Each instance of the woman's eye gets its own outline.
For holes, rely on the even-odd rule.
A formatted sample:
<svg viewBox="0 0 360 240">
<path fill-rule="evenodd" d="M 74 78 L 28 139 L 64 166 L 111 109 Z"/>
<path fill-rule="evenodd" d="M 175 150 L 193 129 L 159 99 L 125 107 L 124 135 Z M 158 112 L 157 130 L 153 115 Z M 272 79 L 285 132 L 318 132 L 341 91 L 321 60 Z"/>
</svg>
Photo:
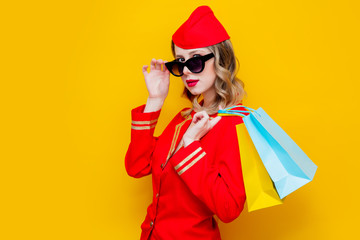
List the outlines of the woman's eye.
<svg viewBox="0 0 360 240">
<path fill-rule="evenodd" d="M 179 62 L 184 62 L 186 60 L 183 58 L 179 58 L 175 60 Z"/>
<path fill-rule="evenodd" d="M 199 54 L 194 54 L 193 57 L 201 57 L 201 55 Z"/>
</svg>

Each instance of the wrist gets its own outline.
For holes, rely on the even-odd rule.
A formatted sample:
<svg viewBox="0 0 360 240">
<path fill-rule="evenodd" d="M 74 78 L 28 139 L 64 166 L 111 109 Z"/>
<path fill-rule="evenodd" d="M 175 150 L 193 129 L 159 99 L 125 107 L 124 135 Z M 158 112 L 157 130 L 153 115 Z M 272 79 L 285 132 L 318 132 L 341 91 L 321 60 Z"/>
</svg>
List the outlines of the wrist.
<svg viewBox="0 0 360 240">
<path fill-rule="evenodd" d="M 183 140 L 184 147 L 186 147 L 191 144 L 191 143 L 195 141 L 194 139 L 190 138 L 184 137 Z"/>
<path fill-rule="evenodd" d="M 154 98 L 148 97 L 146 105 L 144 111 L 144 113 L 149 112 L 155 112 L 161 109 L 164 103 L 165 99 L 159 98 Z"/>
</svg>

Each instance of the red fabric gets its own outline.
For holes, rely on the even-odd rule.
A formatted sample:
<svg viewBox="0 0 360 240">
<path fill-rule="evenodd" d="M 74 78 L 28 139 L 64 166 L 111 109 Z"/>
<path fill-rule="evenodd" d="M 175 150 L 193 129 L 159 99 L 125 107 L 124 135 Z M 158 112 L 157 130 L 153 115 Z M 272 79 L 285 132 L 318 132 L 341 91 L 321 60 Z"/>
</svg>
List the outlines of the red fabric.
<svg viewBox="0 0 360 240">
<path fill-rule="evenodd" d="M 193 12 L 190 16 L 179 28 L 173 35 L 172 38 L 174 44 L 181 48 L 186 49 L 190 49 L 207 47 L 221 42 L 226 40 L 230 38 L 228 34 L 225 29 L 215 16 L 212 10 L 207 6 L 201 6 L 196 9 Z"/>
<path fill-rule="evenodd" d="M 186 147 L 181 147 L 176 153 L 171 156 L 170 151 L 176 148 L 191 122 L 194 112 L 187 118 L 182 117 L 180 112 L 176 115 L 159 137 L 153 136 L 155 126 L 161 110 L 150 113 L 143 113 L 145 105 L 132 109 L 132 120 L 131 141 L 125 157 L 125 165 L 127 173 L 131 176 L 137 178 L 152 174 L 153 192 L 153 200 L 147 210 L 147 215 L 141 226 L 141 240 L 153 239 L 192 240 L 202 240 L 221 239 L 217 223 L 213 217 L 215 213 L 222 222 L 230 222 L 237 218 L 243 209 L 246 197 L 244 187 L 237 136 L 235 125 L 243 122 L 242 118 L 234 116 L 225 116 L 199 141 L 195 141 Z"/>
</svg>

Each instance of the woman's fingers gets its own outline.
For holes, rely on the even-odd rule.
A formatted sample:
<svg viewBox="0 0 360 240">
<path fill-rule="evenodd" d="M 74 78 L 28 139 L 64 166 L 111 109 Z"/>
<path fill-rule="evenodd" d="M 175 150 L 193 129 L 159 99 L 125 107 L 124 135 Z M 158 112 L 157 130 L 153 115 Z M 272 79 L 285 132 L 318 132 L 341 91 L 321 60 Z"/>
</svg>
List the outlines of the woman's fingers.
<svg viewBox="0 0 360 240">
<path fill-rule="evenodd" d="M 150 71 L 155 70 L 159 70 L 163 72 L 169 72 L 165 65 L 166 62 L 168 62 L 161 59 L 157 60 L 154 57 L 151 61 L 150 66 Z"/>
<path fill-rule="evenodd" d="M 221 117 L 222 116 L 218 116 L 216 117 L 211 120 L 210 119 L 209 125 L 210 123 L 210 130 L 212 128 L 220 121 Z"/>
<path fill-rule="evenodd" d="M 215 117 L 210 120 L 210 118 L 206 111 L 200 111 L 202 112 L 195 113 L 193 117 L 193 120 L 187 131 L 189 137 L 193 139 L 200 139 L 205 135 L 220 121 L 222 117 L 220 116 Z"/>
<path fill-rule="evenodd" d="M 154 57 L 151 61 L 150 66 L 150 70 L 152 70 L 150 71 L 155 70 L 156 60 Z"/>
<path fill-rule="evenodd" d="M 147 76 L 148 72 L 147 73 L 148 65 L 144 65 L 142 68 L 142 73 L 143 71 L 144 76 Z"/>
<path fill-rule="evenodd" d="M 220 121 L 221 117 L 222 116 L 218 116 L 210 120 L 209 116 L 208 115 L 205 111 L 203 111 L 196 113 L 194 116 L 194 123 L 198 123 L 204 125 L 208 125 L 210 129 L 212 128 Z M 221 106 L 220 109 L 222 109 Z"/>
<path fill-rule="evenodd" d="M 210 127 L 212 128 L 220 121 L 221 117 L 222 116 L 218 116 L 216 117 L 211 120 L 210 121 Z M 219 103 L 218 109 L 219 107 L 219 110 L 222 110 L 223 108 Z"/>
<path fill-rule="evenodd" d="M 196 113 L 193 118 L 192 122 L 194 123 L 198 122 L 201 118 L 201 116 Z"/>
<path fill-rule="evenodd" d="M 202 125 L 206 124 L 206 122 L 209 118 L 208 114 L 204 111 L 203 111 L 196 113 L 194 116 L 194 121 L 192 122 L 196 123 L 200 123 Z"/>
<path fill-rule="evenodd" d="M 161 70 L 161 65 L 163 64 L 163 60 L 159 59 L 160 60 L 156 60 L 155 70 L 156 69 L 157 70 Z"/>
<path fill-rule="evenodd" d="M 201 116 L 207 116 L 208 118 L 208 113 L 207 115 L 206 111 L 201 111 L 196 113 L 195 112 L 194 117 Z"/>
<path fill-rule="evenodd" d="M 163 70 L 165 71 L 163 72 L 170 73 L 167 68 L 165 64 L 166 63 L 168 62 L 166 61 L 164 61 Z"/>
</svg>

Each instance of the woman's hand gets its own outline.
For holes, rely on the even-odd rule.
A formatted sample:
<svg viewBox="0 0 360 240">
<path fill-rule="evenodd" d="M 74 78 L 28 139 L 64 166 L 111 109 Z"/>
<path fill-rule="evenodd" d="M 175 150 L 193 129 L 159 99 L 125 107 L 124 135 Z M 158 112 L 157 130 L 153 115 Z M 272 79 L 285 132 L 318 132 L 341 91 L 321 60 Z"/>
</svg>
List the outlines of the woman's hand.
<svg viewBox="0 0 360 240">
<path fill-rule="evenodd" d="M 152 59 L 150 65 L 150 71 L 151 72 L 147 73 L 148 65 L 144 65 L 142 69 L 149 95 L 144 111 L 145 112 L 152 112 L 157 111 L 162 108 L 164 101 L 168 94 L 169 86 L 169 78 L 170 73 L 167 69 L 164 61 L 160 59 L 161 60 Z"/>
<path fill-rule="evenodd" d="M 199 140 L 205 135 L 218 123 L 222 116 L 218 116 L 210 120 L 208 115 L 206 111 L 202 111 L 195 114 L 191 123 L 184 135 L 182 140 L 184 145 L 184 147 L 186 147 L 192 143 L 193 141 L 197 141 Z M 220 107 L 219 105 L 219 109 L 222 109 L 221 105 Z"/>
<path fill-rule="evenodd" d="M 145 65 L 142 67 L 142 71 L 144 76 L 150 99 L 155 99 L 164 101 L 168 94 L 169 86 L 169 81 L 170 73 L 167 69 L 165 65 L 165 61 L 161 60 L 152 59 L 150 65 L 150 71 L 148 74 L 147 70 L 149 65 Z"/>
</svg>

